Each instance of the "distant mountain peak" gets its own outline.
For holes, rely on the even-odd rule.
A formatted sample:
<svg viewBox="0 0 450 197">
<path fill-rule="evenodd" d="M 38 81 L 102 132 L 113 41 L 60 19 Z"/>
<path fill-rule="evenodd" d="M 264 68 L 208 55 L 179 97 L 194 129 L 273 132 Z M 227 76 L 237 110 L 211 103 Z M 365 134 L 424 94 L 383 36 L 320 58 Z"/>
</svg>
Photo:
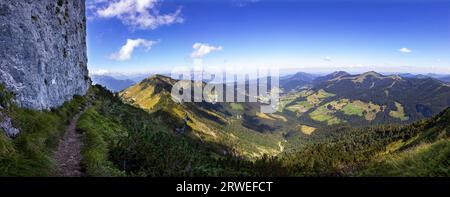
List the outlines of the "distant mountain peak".
<svg viewBox="0 0 450 197">
<path fill-rule="evenodd" d="M 298 72 L 293 75 L 283 78 L 280 79 L 280 85 L 283 90 L 287 92 L 292 91 L 296 91 L 302 89 L 308 88 L 310 87 L 313 80 L 317 78 L 317 77 L 311 74 L 303 72 Z"/>
<path fill-rule="evenodd" d="M 289 80 L 301 80 L 306 82 L 310 82 L 315 78 L 317 78 L 313 75 L 308 73 L 302 72 L 297 72 L 297 73 L 290 77 L 289 76 Z"/>
<path fill-rule="evenodd" d="M 339 80 L 345 77 L 349 77 L 352 75 L 344 71 L 337 71 L 335 72 L 334 72 L 330 74 L 325 76 L 325 79 L 332 81 Z"/>
<path fill-rule="evenodd" d="M 344 71 L 336 71 L 332 73 L 321 77 L 316 78 L 313 82 L 313 83 L 317 85 L 317 84 L 328 83 L 330 81 L 337 81 L 344 77 L 351 76 L 350 74 Z"/>
<path fill-rule="evenodd" d="M 383 77 L 383 75 L 374 71 L 368 71 L 370 72 L 366 72 L 360 75 L 364 76 L 372 76 L 379 77 Z"/>
<path fill-rule="evenodd" d="M 298 72 L 296 73 L 295 73 L 293 77 L 303 76 L 307 75 L 308 76 L 312 75 L 304 72 Z"/>
<path fill-rule="evenodd" d="M 379 79 L 385 78 L 384 76 L 374 71 L 370 71 L 356 76 L 354 77 L 353 82 L 357 83 L 361 83 L 365 81 L 367 79 L 372 79 L 370 80 Z"/>
<path fill-rule="evenodd" d="M 414 77 L 420 79 L 424 79 L 433 78 L 427 75 L 421 74 L 419 74 Z"/>
<path fill-rule="evenodd" d="M 332 73 L 329 75 L 335 77 L 350 76 L 350 74 L 344 71 L 336 71 Z"/>
<path fill-rule="evenodd" d="M 175 82 L 175 80 L 169 77 L 163 75 L 157 74 L 153 75 L 151 75 L 151 76 L 141 81 L 140 84 L 142 84 L 149 83 L 154 85 L 159 84 L 166 84 L 173 85 Z"/>
</svg>

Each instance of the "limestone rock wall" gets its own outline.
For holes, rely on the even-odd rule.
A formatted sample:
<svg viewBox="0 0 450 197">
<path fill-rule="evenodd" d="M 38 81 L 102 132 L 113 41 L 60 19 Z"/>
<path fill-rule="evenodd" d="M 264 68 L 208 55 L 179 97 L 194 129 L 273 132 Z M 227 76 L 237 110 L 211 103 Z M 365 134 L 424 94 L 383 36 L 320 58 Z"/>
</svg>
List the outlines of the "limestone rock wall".
<svg viewBox="0 0 450 197">
<path fill-rule="evenodd" d="M 85 95 L 90 83 L 87 67 L 85 0 L 0 0 L 0 81 L 6 88 L 15 93 L 16 102 L 23 107 L 37 109 L 46 109 L 59 106 L 76 95 Z"/>
</svg>

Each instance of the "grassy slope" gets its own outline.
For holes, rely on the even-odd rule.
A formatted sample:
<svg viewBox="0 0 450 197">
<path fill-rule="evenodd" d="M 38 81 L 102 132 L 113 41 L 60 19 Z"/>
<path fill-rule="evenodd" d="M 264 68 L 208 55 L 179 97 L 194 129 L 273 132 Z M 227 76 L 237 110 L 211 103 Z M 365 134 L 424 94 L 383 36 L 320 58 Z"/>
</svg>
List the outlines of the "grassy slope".
<svg viewBox="0 0 450 197">
<path fill-rule="evenodd" d="M 13 125 L 18 128 L 21 132 L 15 139 L 10 139 L 5 136 L 3 131 L 0 131 L 0 176 L 51 176 L 55 175 L 55 166 L 54 162 L 51 158 L 54 150 L 57 146 L 59 138 L 61 137 L 70 118 L 77 113 L 84 104 L 84 99 L 81 97 L 76 97 L 71 101 L 66 103 L 60 108 L 49 111 L 38 111 L 19 108 L 10 102 L 11 97 L 6 96 L 8 93 L 2 88 L 0 94 L 1 102 L 3 107 L 2 112 L 12 118 Z"/>
<path fill-rule="evenodd" d="M 379 128 L 368 131 L 364 129 L 356 129 L 356 132 L 347 132 L 352 134 L 328 137 L 324 140 L 319 138 L 310 140 L 306 144 L 306 148 L 300 148 L 303 152 L 294 156 L 288 156 L 287 159 L 293 161 L 282 161 L 288 163 L 282 164 L 288 168 L 299 168 L 291 171 L 293 175 L 353 175 L 360 170 L 364 170 L 361 166 L 370 164 L 372 158 L 384 151 L 389 144 L 399 139 L 408 140 L 412 137 L 407 135 L 414 135 L 418 137 L 417 133 L 427 133 L 422 130 L 425 126 L 422 125 L 417 128 L 407 127 L 401 129 L 397 129 L 386 131 L 385 128 Z M 375 118 L 375 115 L 369 114 L 373 111 L 379 111 L 380 107 L 372 104 L 355 101 L 349 108 L 345 108 L 344 115 L 346 111 L 349 115 L 356 115 L 371 120 Z M 239 130 L 242 133 L 251 133 L 240 127 L 239 121 L 234 121 L 233 127 L 229 126 L 225 127 L 226 133 L 230 133 L 241 138 L 247 138 L 240 135 L 236 135 L 235 131 Z M 319 92 L 318 95 L 308 96 L 308 100 L 318 102 L 322 99 L 331 96 Z M 241 147 L 244 151 L 254 149 L 251 145 L 245 144 Z M 406 150 L 406 146 L 396 152 L 387 155 L 397 154 Z M 327 113 L 316 113 L 317 117 L 320 118 Z M 237 147 L 239 143 L 233 144 L 227 144 L 228 146 Z M 325 119 L 333 122 L 333 117 L 331 116 Z M 326 106 L 320 106 L 320 108 L 326 109 Z M 294 97 L 293 102 L 298 97 Z M 257 140 L 253 137 L 253 142 Z M 258 151 L 265 152 L 263 149 Z M 293 164 L 288 162 L 294 162 Z"/>
<path fill-rule="evenodd" d="M 191 132 L 184 133 L 195 139 L 208 142 L 221 144 L 225 146 L 232 147 L 234 153 L 253 158 L 259 157 L 264 154 L 275 155 L 280 153 L 278 143 L 282 140 L 280 136 L 265 134 L 243 127 L 240 120 L 236 120 L 230 116 L 233 112 L 242 113 L 245 107 L 243 104 L 238 104 L 234 103 L 230 105 L 226 103 L 214 105 L 211 108 L 205 107 L 206 103 L 187 103 L 179 104 L 172 101 L 170 93 L 171 88 L 177 81 L 168 78 L 163 76 L 153 76 L 135 85 L 128 88 L 120 93 L 121 99 L 128 103 L 152 113 L 160 111 L 167 113 L 175 118 L 175 122 L 179 122 L 181 128 L 187 118 L 186 124 Z M 230 114 L 222 113 L 225 108 L 230 108 Z M 166 121 L 167 125 L 172 123 Z"/>
<path fill-rule="evenodd" d="M 83 134 L 82 139 L 84 147 L 83 145 L 82 156 L 83 154 L 82 164 L 86 170 L 86 174 L 90 176 L 121 176 L 125 174 L 122 171 L 118 170 L 109 159 L 109 151 L 110 147 L 118 143 L 119 139 L 127 135 L 126 130 L 116 123 L 106 117 L 99 114 L 94 108 L 90 108 L 80 118 L 77 127 Z"/>
<path fill-rule="evenodd" d="M 422 131 L 414 136 L 409 138 L 393 142 L 386 147 L 386 152 L 382 153 L 371 162 L 368 164 L 367 168 L 362 170 L 358 175 L 367 176 L 450 176 L 450 122 L 450 108 L 436 117 L 416 126 Z M 387 152 L 391 154 L 385 154 Z"/>
<path fill-rule="evenodd" d="M 450 176 L 450 139 L 442 140 L 429 144 L 422 144 L 410 149 L 392 154 L 382 156 L 378 158 L 365 169 L 358 173 L 361 176 L 432 176 L 430 177 L 441 176 L 446 177 Z"/>
<path fill-rule="evenodd" d="M 393 126 L 387 125 L 365 128 L 356 128 L 340 127 L 325 129 L 319 129 L 315 132 L 310 137 L 303 140 L 302 144 L 292 149 L 280 156 L 283 166 L 288 169 L 289 173 L 294 176 L 448 176 L 448 160 L 449 156 L 448 143 L 450 135 L 450 109 L 447 110 L 433 118 L 425 121 L 420 121 L 410 125 L 402 126 Z"/>
<path fill-rule="evenodd" d="M 79 119 L 78 128 L 82 131 L 85 147 L 83 151 L 83 163 L 88 176 L 246 176 L 258 174 L 259 170 L 255 168 L 251 162 L 230 155 L 224 156 L 217 150 L 227 150 L 230 154 L 232 150 L 222 145 L 195 140 L 186 136 L 174 132 L 173 126 L 165 122 L 173 118 L 170 114 L 164 113 L 153 114 L 136 107 L 122 103 L 120 99 L 100 87 L 95 87 L 96 97 L 92 107 Z"/>
<path fill-rule="evenodd" d="M 320 137 L 321 131 L 314 132 L 309 143 L 306 143 L 295 152 L 286 153 L 285 157 L 264 157 L 253 162 L 230 155 L 224 156 L 216 150 L 231 150 L 221 144 L 209 143 L 191 139 L 174 132 L 173 125 L 167 124 L 174 117 L 169 114 L 159 114 L 155 116 L 135 107 L 123 104 L 120 99 L 101 88 L 95 87 L 87 98 L 78 97 L 56 110 L 41 112 L 17 108 L 9 103 L 7 94 L 3 92 L 0 102 L 6 108 L 1 111 L 10 116 L 15 126 L 21 129 L 22 133 L 14 140 L 7 138 L 0 131 L 0 176 L 54 176 L 54 164 L 50 157 L 68 121 L 84 104 L 88 97 L 94 105 L 80 119 L 78 127 L 83 133 L 83 164 L 89 176 L 268 176 L 272 175 L 311 176 L 339 175 L 344 176 L 448 176 L 450 109 L 432 119 L 418 122 L 412 125 L 401 127 L 383 127 L 372 129 L 345 129 L 327 137 Z"/>
</svg>

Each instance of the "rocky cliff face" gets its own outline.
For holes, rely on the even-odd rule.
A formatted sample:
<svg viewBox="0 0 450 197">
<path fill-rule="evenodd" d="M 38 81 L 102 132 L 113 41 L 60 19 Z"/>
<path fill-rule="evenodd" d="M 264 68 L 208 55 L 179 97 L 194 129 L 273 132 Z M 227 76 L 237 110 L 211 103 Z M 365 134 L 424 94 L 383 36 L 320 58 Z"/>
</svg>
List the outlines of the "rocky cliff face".
<svg viewBox="0 0 450 197">
<path fill-rule="evenodd" d="M 23 107 L 37 109 L 46 109 L 59 106 L 76 95 L 84 95 L 87 91 L 90 80 L 88 76 L 86 49 L 86 29 L 85 0 L 0 0 L 0 82 L 15 94 L 16 102 Z"/>
</svg>

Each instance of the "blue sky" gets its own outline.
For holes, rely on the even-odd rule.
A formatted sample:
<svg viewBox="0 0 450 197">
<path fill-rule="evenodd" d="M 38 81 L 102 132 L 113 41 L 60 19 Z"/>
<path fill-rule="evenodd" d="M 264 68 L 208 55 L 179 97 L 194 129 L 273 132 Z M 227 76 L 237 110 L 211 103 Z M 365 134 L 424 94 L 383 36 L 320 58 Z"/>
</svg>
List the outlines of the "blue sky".
<svg viewBox="0 0 450 197">
<path fill-rule="evenodd" d="M 91 72 L 166 72 L 176 66 L 192 66 L 194 59 L 202 59 L 205 65 L 223 68 L 227 66 L 250 67 L 270 66 L 308 72 L 331 72 L 335 70 L 346 70 L 355 72 L 373 70 L 381 72 L 450 73 L 450 1 L 406 1 L 402 0 L 390 1 L 329 1 L 321 0 L 317 2 L 303 0 L 297 1 L 241 0 L 192 1 L 130 0 L 88 0 L 88 48 L 89 68 Z"/>
</svg>

